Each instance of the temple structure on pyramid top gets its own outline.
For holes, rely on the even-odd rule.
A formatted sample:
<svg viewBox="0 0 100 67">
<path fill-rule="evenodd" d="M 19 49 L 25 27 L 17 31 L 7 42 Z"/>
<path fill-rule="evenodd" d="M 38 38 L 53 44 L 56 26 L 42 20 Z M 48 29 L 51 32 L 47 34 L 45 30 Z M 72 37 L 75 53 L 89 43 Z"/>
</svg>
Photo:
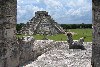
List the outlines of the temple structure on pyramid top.
<svg viewBox="0 0 100 67">
<path fill-rule="evenodd" d="M 56 34 L 65 33 L 65 32 L 62 27 L 58 24 L 56 23 L 58 22 L 56 22 L 52 19 L 50 15 L 48 15 L 48 12 L 44 11 L 39 11 L 35 12 L 35 17 L 33 17 L 29 22 L 28 21 L 24 27 L 22 27 L 21 31 L 20 29 L 21 34 L 26 34 L 30 35 L 35 34 L 44 34 L 44 33 L 53 35 Z"/>
</svg>

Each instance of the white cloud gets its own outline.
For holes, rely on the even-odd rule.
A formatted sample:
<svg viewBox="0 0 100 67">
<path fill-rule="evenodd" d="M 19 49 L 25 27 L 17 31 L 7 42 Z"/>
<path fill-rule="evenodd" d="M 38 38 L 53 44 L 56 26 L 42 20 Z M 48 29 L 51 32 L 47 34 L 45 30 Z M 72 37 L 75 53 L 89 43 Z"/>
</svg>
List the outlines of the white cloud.
<svg viewBox="0 0 100 67">
<path fill-rule="evenodd" d="M 18 4 L 18 8 L 17 6 L 18 11 L 18 15 L 17 16 L 21 18 L 24 18 L 25 15 L 28 16 L 29 19 L 29 16 L 33 17 L 33 16 L 36 11 L 40 11 L 44 10 L 48 11 L 52 18 L 53 17 L 55 19 L 65 17 L 67 17 L 73 19 L 70 17 L 74 16 L 78 17 L 78 18 L 83 16 L 87 17 L 87 14 L 90 14 L 91 12 L 92 5 L 91 0 L 76 0 L 78 1 L 74 0 L 17 0 Z M 26 15 L 27 14 L 29 15 Z"/>
<path fill-rule="evenodd" d="M 33 14 L 37 11 L 43 11 L 45 9 L 41 8 L 40 8 L 36 6 L 35 6 L 32 8 Z"/>
<path fill-rule="evenodd" d="M 75 10 L 76 9 L 71 9 L 67 11 L 66 10 L 66 15 L 70 16 L 74 16 L 75 15 L 81 16 L 81 11 L 79 9 Z"/>
<path fill-rule="evenodd" d="M 47 9 L 51 8 L 58 9 L 63 7 L 62 3 L 58 0 L 44 0 L 45 5 L 46 3 Z"/>
<path fill-rule="evenodd" d="M 18 19 L 24 15 L 27 11 L 24 9 L 23 9 L 19 6 L 17 6 L 17 15 Z"/>
<path fill-rule="evenodd" d="M 35 0 L 38 2 L 40 2 L 40 0 Z"/>
<path fill-rule="evenodd" d="M 92 7 L 92 3 L 90 1 L 90 3 L 86 0 L 76 0 L 78 1 L 74 0 L 69 0 L 71 1 L 68 0 L 68 2 L 66 2 L 66 6 L 71 8 L 67 10 L 66 9 L 66 13 L 65 11 L 66 15 L 73 16 L 74 15 L 83 16 L 88 12 L 90 12 Z"/>
<path fill-rule="evenodd" d="M 78 1 L 74 0 L 67 0 L 69 1 L 66 0 L 66 6 L 73 8 L 74 6 L 74 8 L 77 7 L 75 8 L 85 6 L 89 4 L 87 1 L 88 0 L 76 0 Z"/>
<path fill-rule="evenodd" d="M 24 1 L 22 0 L 17 0 L 18 4 L 24 3 Z"/>
<path fill-rule="evenodd" d="M 28 5 L 17 5 L 17 18 L 18 22 L 26 22 L 31 19 L 34 15 L 36 11 L 40 11 L 44 10 L 44 9 L 37 6 L 35 6 L 31 4 L 26 4 Z"/>
</svg>

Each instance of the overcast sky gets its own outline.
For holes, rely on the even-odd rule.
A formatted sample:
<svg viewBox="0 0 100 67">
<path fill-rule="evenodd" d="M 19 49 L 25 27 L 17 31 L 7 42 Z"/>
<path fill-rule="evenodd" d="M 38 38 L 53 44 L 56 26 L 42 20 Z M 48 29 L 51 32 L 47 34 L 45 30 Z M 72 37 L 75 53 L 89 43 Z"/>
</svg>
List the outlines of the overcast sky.
<svg viewBox="0 0 100 67">
<path fill-rule="evenodd" d="M 84 23 L 89 24 L 87 23 L 92 23 L 92 0 L 17 0 L 17 23 L 25 23 L 29 21 L 33 16 L 34 18 L 34 13 L 37 11 L 47 11 L 55 21 L 61 24 L 75 24 L 73 23 L 77 24 Z"/>
</svg>

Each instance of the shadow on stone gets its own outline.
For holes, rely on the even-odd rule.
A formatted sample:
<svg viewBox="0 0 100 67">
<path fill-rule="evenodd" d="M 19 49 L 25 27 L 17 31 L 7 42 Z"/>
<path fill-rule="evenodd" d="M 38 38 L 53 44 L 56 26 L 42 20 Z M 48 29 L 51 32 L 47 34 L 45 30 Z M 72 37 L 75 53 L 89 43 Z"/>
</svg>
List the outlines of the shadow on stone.
<svg viewBox="0 0 100 67">
<path fill-rule="evenodd" d="M 85 50 L 85 47 L 82 45 L 71 45 L 70 44 L 69 49 L 78 49 Z"/>
</svg>

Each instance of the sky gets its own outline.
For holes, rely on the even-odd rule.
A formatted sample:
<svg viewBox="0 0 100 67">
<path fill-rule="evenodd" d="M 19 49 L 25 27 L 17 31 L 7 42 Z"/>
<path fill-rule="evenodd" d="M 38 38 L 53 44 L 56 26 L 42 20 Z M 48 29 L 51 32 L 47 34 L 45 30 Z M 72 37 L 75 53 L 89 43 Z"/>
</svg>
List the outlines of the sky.
<svg viewBox="0 0 100 67">
<path fill-rule="evenodd" d="M 51 16 L 57 23 L 62 24 L 82 24 L 80 23 L 91 24 L 92 22 L 92 0 L 17 0 L 17 23 L 27 23 L 31 18 L 35 16 L 35 12 L 38 11 L 47 11 L 50 16 L 51 14 Z"/>
</svg>

